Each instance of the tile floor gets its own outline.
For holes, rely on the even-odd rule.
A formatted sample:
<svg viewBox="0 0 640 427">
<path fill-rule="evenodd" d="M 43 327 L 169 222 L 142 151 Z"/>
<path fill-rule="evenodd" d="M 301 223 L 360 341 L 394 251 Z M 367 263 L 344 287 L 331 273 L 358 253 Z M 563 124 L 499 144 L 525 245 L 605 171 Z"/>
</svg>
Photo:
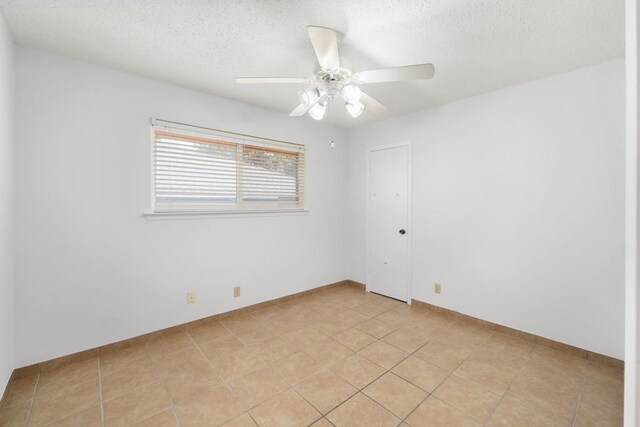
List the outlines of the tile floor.
<svg viewBox="0 0 640 427">
<path fill-rule="evenodd" d="M 55 426 L 210 426 L 450 426 L 591 426 L 622 425 L 623 372 L 471 324 L 453 320 L 348 286 L 304 297 L 254 312 L 204 324 L 186 331 L 152 334 L 133 345 L 92 359 L 12 382 L 0 413 L 0 426 L 46 425 Z"/>
</svg>

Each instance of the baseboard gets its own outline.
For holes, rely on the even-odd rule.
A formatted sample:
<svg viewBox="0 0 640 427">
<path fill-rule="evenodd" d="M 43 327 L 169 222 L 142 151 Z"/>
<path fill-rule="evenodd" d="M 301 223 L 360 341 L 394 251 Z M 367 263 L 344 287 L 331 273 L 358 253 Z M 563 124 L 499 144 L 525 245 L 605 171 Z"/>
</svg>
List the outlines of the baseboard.
<svg viewBox="0 0 640 427">
<path fill-rule="evenodd" d="M 181 330 L 187 330 L 215 320 L 250 312 L 341 286 L 348 286 L 363 290 L 367 289 L 364 284 L 351 280 L 344 280 L 286 296 L 217 314 L 182 324 L 112 343 L 15 369 L 12 374 L 9 382 L 15 379 L 49 371 L 59 367 L 79 362 L 128 347 L 144 341 L 148 338 Z M 421 307 L 448 317 L 468 321 L 548 347 L 605 365 L 619 369 L 624 369 L 624 361 L 611 357 L 511 328 L 421 301 L 412 298 L 411 302 L 414 307 Z"/>
<path fill-rule="evenodd" d="M 129 347 L 145 340 L 151 336 L 156 337 L 156 336 L 180 330 L 187 330 L 206 323 L 228 317 L 250 312 L 288 301 L 324 291 L 341 286 L 351 286 L 364 289 L 364 285 L 360 283 L 349 280 L 345 280 L 318 287 L 297 293 L 259 303 L 210 316 L 157 331 L 152 332 L 120 341 L 104 345 L 68 355 L 60 357 L 23 367 L 17 368 L 13 371 L 10 381 L 17 378 L 22 378 L 39 373 L 47 372 L 56 368 L 90 359 L 96 357 L 100 354 L 105 354 Z"/>
<path fill-rule="evenodd" d="M 421 307 L 447 317 L 472 322 L 521 339 L 525 340 L 585 359 L 604 365 L 618 369 L 624 369 L 624 361 L 608 356 L 556 341 L 543 337 L 477 318 L 452 310 L 421 301 L 412 298 L 412 305 L 416 307 Z"/>
</svg>

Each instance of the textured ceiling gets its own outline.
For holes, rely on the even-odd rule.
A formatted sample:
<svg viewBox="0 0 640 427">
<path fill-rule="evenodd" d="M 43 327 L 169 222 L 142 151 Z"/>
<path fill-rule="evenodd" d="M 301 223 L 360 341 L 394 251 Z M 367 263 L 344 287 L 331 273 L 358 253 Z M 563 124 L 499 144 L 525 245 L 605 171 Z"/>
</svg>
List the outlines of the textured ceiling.
<svg viewBox="0 0 640 427">
<path fill-rule="evenodd" d="M 234 76 L 311 76 L 318 67 L 305 29 L 307 25 L 329 26 L 342 34 L 341 65 L 356 71 L 367 69 L 431 62 L 436 66 L 436 76 L 430 81 L 368 85 L 364 90 L 388 106 L 389 110 L 381 116 L 366 114 L 352 120 L 338 102 L 324 120 L 339 126 L 350 127 L 422 109 L 624 56 L 624 0 L 346 0 L 261 0 L 170 1 L 156 0 L 121 1 L 71 0 L 14 1 L 0 0 L 2 10 L 17 43 L 199 90 L 286 113 L 297 106 L 297 86 L 241 86 L 234 83 Z"/>
</svg>

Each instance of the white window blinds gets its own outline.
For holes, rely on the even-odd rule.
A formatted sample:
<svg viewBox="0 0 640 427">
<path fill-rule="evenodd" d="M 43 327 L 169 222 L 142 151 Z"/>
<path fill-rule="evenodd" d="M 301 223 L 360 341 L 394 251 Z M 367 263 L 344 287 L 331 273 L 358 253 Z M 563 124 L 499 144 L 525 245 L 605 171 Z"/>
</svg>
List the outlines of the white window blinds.
<svg viewBox="0 0 640 427">
<path fill-rule="evenodd" d="M 304 208 L 304 184 L 305 146 L 235 134 L 174 125 L 157 120 L 152 127 L 153 139 L 153 210 L 158 213 L 171 212 L 258 211 L 271 210 L 299 210 Z"/>
</svg>

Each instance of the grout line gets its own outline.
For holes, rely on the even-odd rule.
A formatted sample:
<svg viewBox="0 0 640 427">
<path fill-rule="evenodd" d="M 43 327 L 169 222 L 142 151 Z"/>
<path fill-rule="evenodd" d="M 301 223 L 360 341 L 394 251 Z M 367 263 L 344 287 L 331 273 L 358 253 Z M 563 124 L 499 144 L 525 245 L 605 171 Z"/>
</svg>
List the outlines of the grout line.
<svg viewBox="0 0 640 427">
<path fill-rule="evenodd" d="M 103 427 L 104 427 L 105 423 L 104 414 L 104 405 L 102 387 L 102 372 L 100 359 L 100 355 L 98 353 L 97 359 L 98 365 L 98 369 L 99 391 L 100 411 L 101 423 Z"/>
<path fill-rule="evenodd" d="M 574 426 L 577 420 L 579 409 L 582 398 L 583 391 L 586 379 L 585 376 L 586 366 L 585 364 L 585 368 L 582 370 L 581 375 L 577 401 L 571 425 Z"/>
<path fill-rule="evenodd" d="M 245 411 L 246 415 L 247 413 L 248 415 L 251 419 L 254 422 L 255 426 L 259 426 L 257 422 L 253 417 L 253 415 L 248 411 L 250 410 Z"/>
<path fill-rule="evenodd" d="M 535 343 L 531 348 L 526 355 L 524 363 L 518 368 L 516 373 L 512 379 L 496 405 L 492 411 L 487 421 L 491 419 L 495 413 L 495 412 L 500 405 L 502 403 L 513 383 L 520 374 L 529 360 L 532 352 L 535 347 Z M 496 331 L 494 334 L 498 332 Z"/>
<path fill-rule="evenodd" d="M 356 354 L 382 368 L 383 372 L 372 380 L 360 388 L 354 387 L 356 391 L 342 402 L 324 414 L 303 396 L 295 388 L 301 383 L 316 375 L 320 370 L 315 371 L 312 375 L 294 384 L 290 383 L 285 377 L 273 368 L 271 363 L 266 363 L 262 356 L 251 356 L 263 362 L 263 366 L 242 374 L 240 378 L 266 366 L 268 369 L 273 370 L 286 381 L 286 385 L 284 389 L 264 400 L 248 408 L 242 405 L 242 411 L 237 416 L 242 415 L 244 413 L 248 414 L 252 421 L 257 424 L 257 423 L 249 411 L 262 404 L 266 401 L 270 400 L 281 394 L 292 390 L 306 402 L 320 413 L 321 417 L 313 422 L 323 419 L 332 424 L 325 416 L 335 411 L 341 406 L 361 393 L 368 398 L 372 400 L 379 406 L 399 419 L 401 418 L 396 415 L 364 392 L 364 389 L 368 387 L 383 376 L 389 373 L 426 392 L 426 397 L 403 418 L 398 422 L 401 424 L 417 410 L 428 398 L 432 397 L 437 390 L 458 370 L 460 366 L 472 357 L 477 351 L 482 349 L 484 344 L 499 332 L 494 330 L 483 339 L 478 341 L 469 340 L 473 348 L 467 356 L 459 362 L 437 386 L 430 392 L 395 373 L 391 371 L 430 343 L 437 340 L 437 337 L 427 337 L 418 333 L 414 333 L 411 326 L 415 324 L 415 320 L 429 320 L 429 316 L 422 314 L 415 318 L 409 316 L 398 323 L 388 323 L 377 318 L 383 315 L 389 313 L 399 307 L 392 307 L 381 312 L 373 316 L 360 312 L 349 306 L 345 306 L 342 310 L 343 313 L 349 310 L 353 311 L 366 317 L 366 319 L 356 323 L 347 322 L 339 325 L 343 326 L 349 323 L 349 326 L 337 332 L 327 333 L 315 328 L 303 320 L 286 320 L 288 321 L 300 323 L 302 328 L 308 327 L 314 331 L 323 335 L 326 339 L 341 345 L 334 337 L 348 330 L 353 329 L 370 336 L 376 339 L 356 352 L 347 347 L 351 352 L 347 357 L 338 359 L 334 362 L 341 361 Z M 380 341 L 397 349 L 406 354 L 403 358 L 388 369 L 381 366 L 358 352 Z M 427 341 L 412 352 L 407 351 L 383 340 L 400 329 L 404 329 L 415 335 Z M 249 316 L 255 321 L 264 326 L 273 334 L 273 338 L 281 339 L 295 347 L 297 352 L 301 352 L 311 358 L 323 369 L 328 369 L 332 372 L 329 368 L 333 363 L 323 363 L 312 356 L 305 350 L 295 345 L 296 344 L 283 336 L 292 331 L 280 332 L 271 329 L 268 325 L 272 319 L 257 318 L 249 312 Z M 379 338 L 357 328 L 358 326 L 375 319 L 394 329 Z M 517 369 L 515 374 L 504 392 L 493 409 L 488 419 L 489 421 L 504 399 L 516 378 L 520 375 L 526 364 L 531 358 L 532 351 L 537 346 L 534 342 L 533 345 L 523 357 L 524 363 Z M 229 386 L 230 381 L 235 381 L 238 377 L 229 378 L 228 380 L 222 378 L 212 363 L 204 353 L 187 328 L 185 331 L 200 355 L 202 355 L 218 377 L 224 387 L 235 397 Z M 265 342 L 263 341 L 257 344 L 247 345 L 244 341 L 239 339 L 235 332 L 223 323 L 224 318 L 219 320 L 219 322 L 225 329 L 229 331 L 231 336 L 240 341 L 245 349 L 259 346 Z M 290 304 L 304 302 L 304 297 L 294 301 L 286 301 L 281 304 L 275 304 L 273 307 L 284 311 L 275 314 L 276 317 L 283 315 L 288 319 L 287 315 L 292 313 L 287 313 L 280 307 L 283 303 L 288 309 Z M 459 336 L 463 339 L 467 340 L 467 336 L 456 329 L 450 330 L 446 327 L 443 332 L 447 336 Z M 583 369 L 580 385 L 578 400 L 574 411 L 573 424 L 577 416 L 577 411 L 582 393 L 582 389 L 584 382 L 584 371 Z M 172 411 L 179 425 L 180 421 L 175 410 L 173 399 L 171 398 L 164 380 L 159 380 L 162 382 L 166 392 L 170 398 Z M 325 315 L 325 311 L 317 309 L 315 306 L 309 306 L 308 309 L 312 310 L 324 319 L 330 319 L 332 315 Z M 102 406 L 102 386 L 101 388 L 102 375 L 100 365 L 100 359 L 98 358 L 100 373 L 100 389 L 101 413 L 104 426 L 104 414 Z M 475 420 L 475 418 L 464 412 L 455 406 L 448 403 L 446 403 L 458 412 Z M 497 396 L 498 394 L 471 380 L 464 379 Z M 326 292 L 336 292 L 333 288 L 306 297 L 321 295 Z M 447 319 L 457 326 L 461 321 L 456 319 Z M 368 300 L 356 305 L 354 307 L 365 304 L 371 304 L 372 300 Z M 31 404 L 32 406 L 35 399 L 35 394 L 37 387 L 37 382 L 33 394 Z M 427 360 L 420 358 L 418 359 L 442 369 L 438 366 Z M 154 364 L 155 369 L 155 359 L 153 353 L 149 352 Z M 281 360 L 291 355 L 287 355 L 278 360 Z M 208 342 L 212 341 L 218 338 L 205 341 Z M 145 340 L 145 344 L 148 349 L 148 344 Z M 235 353 L 232 350 L 229 355 Z M 518 337 L 512 337 L 518 339 Z"/>
<path fill-rule="evenodd" d="M 182 422 L 181 421 L 177 415 L 175 408 L 173 404 L 173 401 L 170 396 L 170 398 L 172 403 L 171 407 L 171 411 L 173 414 L 176 421 L 180 427 L 182 426 Z"/>
<path fill-rule="evenodd" d="M 158 382 L 162 385 L 169 400 L 171 404 L 170 407 L 179 426 L 182 426 L 182 422 L 178 417 L 175 408 L 173 399 L 168 389 L 165 381 L 162 377 L 158 371 L 156 358 L 154 354 L 150 349 L 148 339 L 145 339 L 145 347 L 150 358 L 153 364 L 154 371 L 158 374 Z M 147 384 L 139 388 L 147 386 L 151 384 Z"/>
<path fill-rule="evenodd" d="M 28 425 L 29 417 L 30 419 L 32 409 L 35 402 L 37 389 L 39 385 L 40 377 L 40 373 L 37 374 L 37 376 L 36 383 L 33 390 L 32 395 L 30 402 L 29 408 L 27 414 L 27 416 L 25 420 L 25 425 Z"/>
</svg>

